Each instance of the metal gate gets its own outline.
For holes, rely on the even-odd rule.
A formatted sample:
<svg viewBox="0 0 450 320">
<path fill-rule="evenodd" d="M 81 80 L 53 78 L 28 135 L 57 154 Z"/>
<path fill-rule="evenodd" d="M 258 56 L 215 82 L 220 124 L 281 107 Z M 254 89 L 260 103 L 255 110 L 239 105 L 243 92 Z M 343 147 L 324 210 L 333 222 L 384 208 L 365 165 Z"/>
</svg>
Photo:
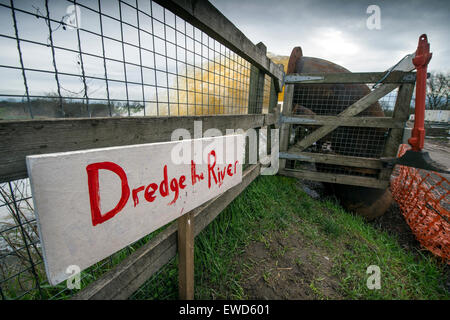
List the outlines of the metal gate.
<svg viewBox="0 0 450 320">
<path fill-rule="evenodd" d="M 392 168 L 386 167 L 380 159 L 386 157 L 395 157 L 403 136 L 403 131 L 408 118 L 415 81 L 415 73 L 409 72 L 393 71 L 382 83 L 378 83 L 386 73 L 359 73 L 293 74 L 286 76 L 284 101 L 280 119 L 280 174 L 310 180 L 383 189 L 388 186 Z"/>
</svg>

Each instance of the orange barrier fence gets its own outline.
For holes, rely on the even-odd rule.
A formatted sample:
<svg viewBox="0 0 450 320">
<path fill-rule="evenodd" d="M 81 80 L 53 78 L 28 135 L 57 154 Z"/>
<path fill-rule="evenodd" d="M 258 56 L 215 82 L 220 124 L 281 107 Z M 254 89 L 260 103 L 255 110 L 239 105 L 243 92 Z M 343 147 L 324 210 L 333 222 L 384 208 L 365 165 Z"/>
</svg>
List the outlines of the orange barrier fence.
<svg viewBox="0 0 450 320">
<path fill-rule="evenodd" d="M 403 215 L 415 236 L 422 245 L 436 255 L 442 258 L 450 265 L 450 183 L 445 177 L 438 173 L 405 166 L 396 166 L 391 181 L 391 190 L 394 198 L 398 203 Z M 411 147 L 405 144 L 400 146 L 399 157 L 405 153 Z"/>
</svg>

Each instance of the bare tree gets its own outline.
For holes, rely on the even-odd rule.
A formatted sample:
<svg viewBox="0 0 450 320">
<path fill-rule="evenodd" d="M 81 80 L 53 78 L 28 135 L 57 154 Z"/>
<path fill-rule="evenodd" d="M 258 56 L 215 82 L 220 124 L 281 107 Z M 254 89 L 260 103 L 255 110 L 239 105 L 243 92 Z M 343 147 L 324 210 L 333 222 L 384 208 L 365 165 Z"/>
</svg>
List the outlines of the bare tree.
<svg viewBox="0 0 450 320">
<path fill-rule="evenodd" d="M 441 72 L 437 73 L 432 73 L 427 81 L 427 96 L 426 94 L 427 109 L 432 110 L 450 110 L 449 97 L 450 89 L 449 91 L 450 79 L 450 73 L 445 74 Z"/>
</svg>

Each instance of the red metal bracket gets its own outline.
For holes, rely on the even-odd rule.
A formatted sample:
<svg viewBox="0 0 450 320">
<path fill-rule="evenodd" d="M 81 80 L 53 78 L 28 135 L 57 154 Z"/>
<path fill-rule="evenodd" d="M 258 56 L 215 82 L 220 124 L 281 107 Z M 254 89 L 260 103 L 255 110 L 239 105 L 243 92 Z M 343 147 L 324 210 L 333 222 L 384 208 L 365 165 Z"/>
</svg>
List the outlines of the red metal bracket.
<svg viewBox="0 0 450 320">
<path fill-rule="evenodd" d="M 408 141 L 411 146 L 413 151 L 421 151 L 424 146 L 425 130 L 424 126 L 425 110 L 426 85 L 427 75 L 427 66 L 432 57 L 432 53 L 430 53 L 430 46 L 427 40 L 426 34 L 422 34 L 419 38 L 418 45 L 415 56 L 412 61 L 417 70 L 416 77 L 416 89 L 415 112 L 414 126 L 411 137 Z"/>
</svg>

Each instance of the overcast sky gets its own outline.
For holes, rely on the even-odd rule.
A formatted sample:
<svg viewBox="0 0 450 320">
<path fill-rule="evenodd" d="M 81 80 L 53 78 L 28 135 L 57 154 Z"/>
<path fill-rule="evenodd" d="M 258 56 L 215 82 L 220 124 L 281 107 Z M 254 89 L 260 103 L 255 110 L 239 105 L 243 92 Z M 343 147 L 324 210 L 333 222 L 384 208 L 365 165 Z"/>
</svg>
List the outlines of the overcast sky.
<svg viewBox="0 0 450 320">
<path fill-rule="evenodd" d="M 262 41 L 272 53 L 289 56 L 294 46 L 302 46 L 304 55 L 326 59 L 341 65 L 354 72 L 385 71 L 407 54 L 415 51 L 419 37 L 423 32 L 428 35 L 433 55 L 429 70 L 450 71 L 449 53 L 450 47 L 448 32 L 450 28 L 450 0 L 443 1 L 429 0 L 425 1 L 325 0 L 211 0 L 211 2 L 255 44 Z M 136 4 L 132 0 L 122 1 L 122 19 L 129 24 L 123 24 L 124 49 L 121 44 L 121 25 L 117 19 L 120 13 L 118 1 L 102 0 L 103 26 L 106 61 L 111 99 L 124 99 L 128 89 L 129 100 L 142 100 L 142 81 L 146 100 L 156 97 L 155 85 L 174 88 L 177 69 L 193 72 L 193 64 L 200 68 L 206 59 L 199 56 L 203 45 L 189 38 L 194 35 L 196 40 L 202 40 L 200 32 L 192 33 L 192 25 L 185 30 L 183 20 L 179 21 L 175 32 L 175 16 L 153 2 L 151 11 L 149 0 L 139 0 L 139 7 L 143 12 L 152 12 L 154 20 L 139 12 L 142 61 L 143 69 L 141 74 L 136 10 L 126 3 Z M 49 45 L 49 31 L 45 19 L 36 17 L 46 13 L 44 0 L 15 0 L 16 16 L 23 60 L 30 96 L 40 96 L 58 92 L 54 74 L 53 54 Z M 80 39 L 82 46 L 84 70 L 87 77 L 88 94 L 91 99 L 105 99 L 107 95 L 103 61 L 97 0 L 78 0 L 83 5 L 80 10 Z M 84 97 L 84 85 L 82 81 L 76 28 L 63 29 L 59 23 L 52 22 L 52 38 L 56 48 L 54 54 L 63 96 Z M 0 1 L 0 27 L 0 65 L 13 67 L 0 67 L 0 94 L 23 96 L 25 91 L 11 11 L 7 0 Z M 59 0 L 49 0 L 50 15 L 56 22 L 66 15 L 72 2 Z M 366 12 L 369 5 L 378 5 L 380 9 L 380 30 L 369 30 L 366 21 L 373 13 Z M 160 89 L 157 94 L 161 101 L 167 101 L 167 90 Z M 125 68 L 128 83 L 127 88 L 122 82 L 125 78 Z M 165 19 L 167 27 L 160 23 Z M 164 37 L 171 42 L 165 44 Z M 188 51 L 183 49 L 185 41 Z M 167 75 L 166 69 L 174 74 Z M 127 64 L 124 69 L 123 58 Z M 178 46 L 173 45 L 178 39 Z M 189 35 L 185 40 L 184 33 Z"/>
<path fill-rule="evenodd" d="M 433 56 L 428 70 L 450 71 L 450 43 L 449 39 L 450 21 L 450 1 L 420 0 L 384 1 L 368 0 L 276 0 L 211 0 L 211 2 L 255 44 L 262 41 L 272 53 L 289 56 L 294 46 L 302 46 L 303 55 L 323 58 L 342 65 L 353 72 L 374 71 L 383 71 L 393 65 L 407 54 L 415 51 L 419 36 L 423 33 L 427 34 Z M 369 5 L 376 5 L 380 6 L 381 30 L 369 30 L 365 24 L 371 14 L 365 13 Z"/>
</svg>

